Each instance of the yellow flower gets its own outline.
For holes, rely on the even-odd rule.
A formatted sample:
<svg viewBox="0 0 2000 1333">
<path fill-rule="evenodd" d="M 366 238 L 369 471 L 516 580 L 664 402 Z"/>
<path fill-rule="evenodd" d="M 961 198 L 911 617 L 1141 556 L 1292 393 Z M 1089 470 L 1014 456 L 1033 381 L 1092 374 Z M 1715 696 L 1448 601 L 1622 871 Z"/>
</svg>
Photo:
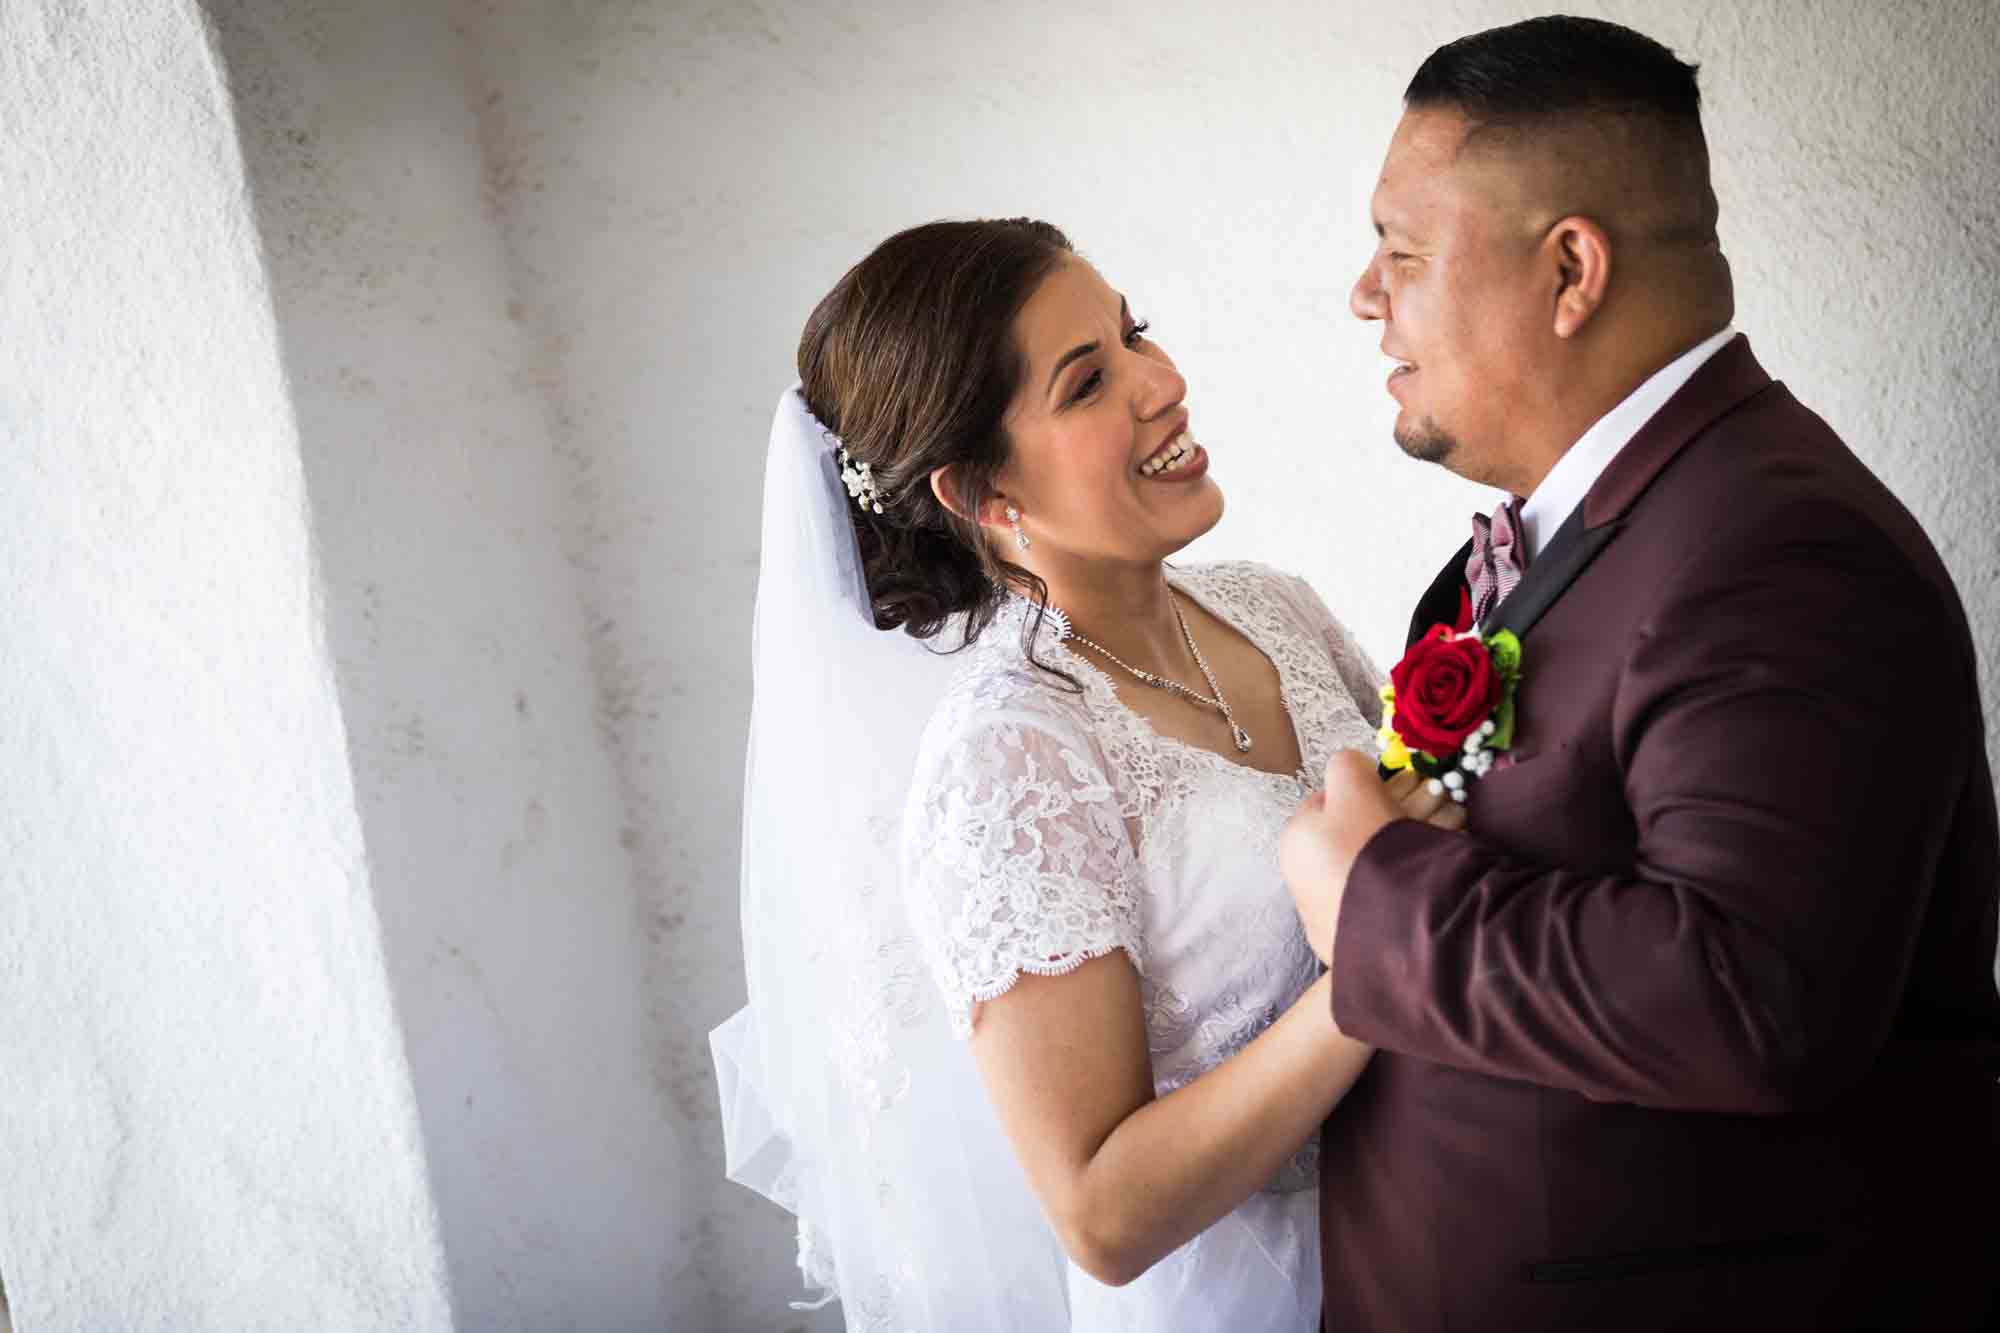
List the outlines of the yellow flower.
<svg viewBox="0 0 2000 1333">
<path fill-rule="evenodd" d="M 1394 728 L 1394 713 L 1395 691 L 1393 683 L 1385 682 L 1379 687 L 1379 694 L 1384 706 L 1382 724 L 1376 736 L 1381 747 L 1380 761 L 1383 766 L 1393 771 L 1410 767 L 1413 761 L 1409 750 Z"/>
<path fill-rule="evenodd" d="M 1385 768 L 1395 772 L 1410 767 L 1413 761 L 1410 751 L 1389 722 L 1385 721 L 1377 735 L 1383 749 L 1379 760 Z"/>
</svg>

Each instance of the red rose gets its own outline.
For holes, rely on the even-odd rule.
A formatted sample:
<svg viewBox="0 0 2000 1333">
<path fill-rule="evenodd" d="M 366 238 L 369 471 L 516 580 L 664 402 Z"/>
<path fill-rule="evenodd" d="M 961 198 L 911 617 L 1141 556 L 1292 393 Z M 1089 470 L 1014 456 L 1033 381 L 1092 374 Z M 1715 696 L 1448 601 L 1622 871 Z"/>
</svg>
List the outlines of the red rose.
<svg viewBox="0 0 2000 1333">
<path fill-rule="evenodd" d="M 1491 716 L 1503 696 L 1504 680 L 1494 668 L 1489 651 L 1479 637 L 1454 638 L 1451 628 L 1439 624 L 1414 645 L 1390 673 L 1395 691 L 1393 726 L 1407 747 L 1442 759 L 1456 754 L 1466 738 Z"/>
</svg>

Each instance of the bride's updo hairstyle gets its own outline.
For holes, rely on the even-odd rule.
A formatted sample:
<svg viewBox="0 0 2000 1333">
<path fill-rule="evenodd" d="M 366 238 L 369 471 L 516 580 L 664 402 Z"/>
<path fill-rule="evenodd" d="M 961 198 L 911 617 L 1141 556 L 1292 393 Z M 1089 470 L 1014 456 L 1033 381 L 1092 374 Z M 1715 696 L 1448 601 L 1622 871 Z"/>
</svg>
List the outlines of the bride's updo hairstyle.
<svg viewBox="0 0 2000 1333">
<path fill-rule="evenodd" d="M 1047 590 L 1038 576 L 998 555 L 980 526 L 940 504 L 929 483 L 933 470 L 948 466 L 954 497 L 963 513 L 976 514 L 990 497 L 1009 448 L 1002 423 L 1025 367 L 1012 331 L 1016 317 L 1046 276 L 1074 252 L 1063 232 L 1043 221 L 1011 219 L 930 223 L 891 236 L 844 276 L 807 319 L 796 361 L 806 405 L 857 461 L 869 464 L 883 513 L 849 504 L 876 626 L 928 639 L 963 614 L 961 648 L 989 625 L 1009 584 L 1045 603 Z"/>
</svg>

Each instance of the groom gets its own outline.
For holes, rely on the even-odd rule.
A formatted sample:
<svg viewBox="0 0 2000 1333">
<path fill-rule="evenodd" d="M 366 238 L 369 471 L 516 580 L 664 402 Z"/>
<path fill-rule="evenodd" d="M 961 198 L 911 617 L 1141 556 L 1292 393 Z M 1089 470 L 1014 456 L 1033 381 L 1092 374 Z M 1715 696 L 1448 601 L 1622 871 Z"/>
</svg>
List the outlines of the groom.
<svg viewBox="0 0 2000 1333">
<path fill-rule="evenodd" d="M 1324 804 L 1303 809 L 1286 833 L 1284 864 L 1312 941 L 1330 956 L 1335 1023 L 1380 1053 L 1327 1125 L 1322 1200 L 1328 1330 L 1976 1329 L 1995 1311 L 1999 1009 L 1993 978 L 2000 851 L 1971 634 L 1949 577 L 1919 526 L 1820 419 L 1768 376 L 1734 329 L 1730 270 L 1719 248 L 1694 69 L 1642 35 L 1604 22 L 1555 17 L 1485 32 L 1440 48 L 1415 75 L 1372 202 L 1380 244 L 1351 294 L 1356 315 L 1380 324 L 1404 451 L 1513 496 L 1448 563 L 1418 608 L 1411 636 L 1471 612 L 1520 638 L 1522 665 L 1512 750 L 1467 792 L 1465 833 L 1398 820 L 1367 758 L 1336 756 Z"/>
</svg>

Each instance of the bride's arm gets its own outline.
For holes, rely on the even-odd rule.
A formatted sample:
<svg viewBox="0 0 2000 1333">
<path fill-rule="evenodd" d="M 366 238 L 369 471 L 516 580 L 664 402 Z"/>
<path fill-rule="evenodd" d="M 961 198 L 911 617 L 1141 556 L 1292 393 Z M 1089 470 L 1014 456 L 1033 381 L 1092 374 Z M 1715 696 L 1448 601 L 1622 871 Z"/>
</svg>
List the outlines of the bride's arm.
<svg viewBox="0 0 2000 1333">
<path fill-rule="evenodd" d="M 1313 984 L 1276 1022 L 1237 1055 L 1167 1096 L 1155 1098 L 1139 978 L 1147 962 L 1139 921 L 1143 883 L 1125 815 L 1089 731 L 1063 716 L 1006 710 L 981 697 L 977 711 L 941 714 L 918 768 L 903 834 L 905 895 L 957 1032 L 968 1036 L 989 1097 L 1057 1236 L 1080 1266 L 1106 1282 L 1127 1282 L 1249 1197 L 1303 1144 L 1365 1066 L 1369 1051 L 1335 1030 L 1328 982 Z M 1400 794 L 1401 810 L 1415 819 L 1458 817 L 1418 790 Z"/>
<path fill-rule="evenodd" d="M 1128 1282 L 1249 1197 L 1309 1138 L 1364 1068 L 1371 1050 L 1339 1033 L 1331 1018 L 1329 978 L 1322 976 L 1278 1020 L 1235 1056 L 1167 1096 L 1155 1098 L 1138 977 L 1125 953 L 1113 952 L 1058 977 L 1024 975 L 1008 992 L 984 1003 L 971 1044 L 985 1084 L 1034 1190 L 1071 1257 L 1095 1277 L 1112 1285 Z"/>
</svg>

